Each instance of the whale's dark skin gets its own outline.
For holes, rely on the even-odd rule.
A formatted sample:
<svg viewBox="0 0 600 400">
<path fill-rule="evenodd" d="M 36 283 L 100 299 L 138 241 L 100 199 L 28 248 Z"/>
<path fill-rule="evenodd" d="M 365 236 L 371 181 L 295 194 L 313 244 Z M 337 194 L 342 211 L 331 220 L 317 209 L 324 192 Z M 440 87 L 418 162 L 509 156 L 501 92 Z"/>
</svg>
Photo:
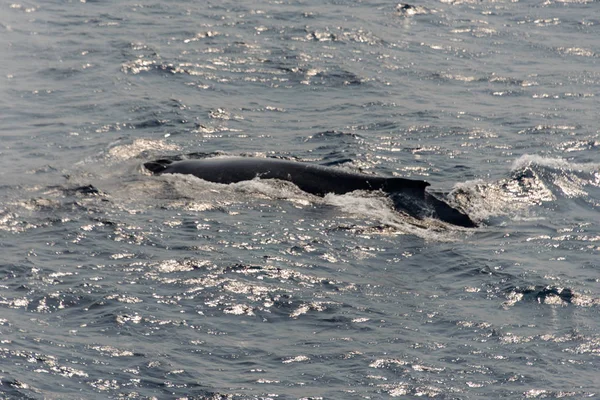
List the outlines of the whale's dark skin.
<svg viewBox="0 0 600 400">
<path fill-rule="evenodd" d="M 431 217 L 456 225 L 467 227 L 477 226 L 467 215 L 451 207 L 425 190 L 429 183 L 425 181 L 393 177 L 389 178 L 352 172 L 345 169 L 272 158 L 224 156 L 178 161 L 163 159 L 145 163 L 145 168 L 156 174 L 190 174 L 207 181 L 226 184 L 255 179 L 277 179 L 292 182 L 302 190 L 321 197 L 328 193 L 343 194 L 358 190 L 380 190 L 390 194 L 390 198 L 394 201 L 396 208 L 418 218 Z"/>
<path fill-rule="evenodd" d="M 144 164 L 146 168 L 155 173 L 163 174 L 167 173 L 190 174 L 207 181 L 226 184 L 259 178 L 264 179 L 278 179 L 292 182 L 302 190 L 315 195 L 323 196 L 328 193 L 343 194 L 357 190 L 381 190 L 388 192 L 406 189 L 422 190 L 429 185 L 426 181 L 398 178 L 387 178 L 364 174 L 354 173 L 344 169 L 271 158 L 222 156 L 201 159 L 172 162 L 168 160 L 160 160 Z"/>
</svg>

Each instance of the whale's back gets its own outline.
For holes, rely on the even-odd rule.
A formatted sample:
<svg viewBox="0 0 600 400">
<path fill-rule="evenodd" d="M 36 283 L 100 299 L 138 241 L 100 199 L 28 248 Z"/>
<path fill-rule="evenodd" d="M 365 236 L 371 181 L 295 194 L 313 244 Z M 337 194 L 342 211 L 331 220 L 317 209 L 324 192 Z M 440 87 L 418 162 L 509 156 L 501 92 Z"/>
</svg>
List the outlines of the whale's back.
<svg viewBox="0 0 600 400">
<path fill-rule="evenodd" d="M 228 184 L 257 178 L 266 179 L 276 179 L 290 181 L 304 191 L 316 195 L 323 196 L 328 193 L 342 194 L 358 190 L 381 190 L 389 193 L 411 191 L 422 191 L 430 184 L 425 181 L 400 178 L 389 178 L 353 172 L 346 169 L 271 158 L 247 157 L 236 157 L 226 156 L 192 160 L 176 161 L 161 159 L 145 163 L 145 168 L 155 174 L 175 173 L 184 174 L 191 174 L 197 177 L 211 182 Z"/>
</svg>

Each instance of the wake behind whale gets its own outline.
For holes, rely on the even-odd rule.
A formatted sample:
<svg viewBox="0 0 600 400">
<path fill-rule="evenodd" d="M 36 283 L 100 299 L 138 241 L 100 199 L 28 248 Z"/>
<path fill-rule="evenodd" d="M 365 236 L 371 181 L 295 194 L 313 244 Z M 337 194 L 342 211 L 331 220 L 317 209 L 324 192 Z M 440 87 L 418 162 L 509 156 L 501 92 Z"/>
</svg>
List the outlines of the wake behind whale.
<svg viewBox="0 0 600 400">
<path fill-rule="evenodd" d="M 145 163 L 145 168 L 155 174 L 190 174 L 209 182 L 227 184 L 256 179 L 275 179 L 289 181 L 305 192 L 320 196 L 330 193 L 343 194 L 358 190 L 379 190 L 385 192 L 392 200 L 396 209 L 417 218 L 435 218 L 454 225 L 465 227 L 477 227 L 468 215 L 452 207 L 426 190 L 429 185 L 427 181 L 393 177 L 384 177 L 353 172 L 339 168 L 273 158 L 229 156 L 218 156 L 200 159 L 177 161 L 162 159 Z"/>
</svg>

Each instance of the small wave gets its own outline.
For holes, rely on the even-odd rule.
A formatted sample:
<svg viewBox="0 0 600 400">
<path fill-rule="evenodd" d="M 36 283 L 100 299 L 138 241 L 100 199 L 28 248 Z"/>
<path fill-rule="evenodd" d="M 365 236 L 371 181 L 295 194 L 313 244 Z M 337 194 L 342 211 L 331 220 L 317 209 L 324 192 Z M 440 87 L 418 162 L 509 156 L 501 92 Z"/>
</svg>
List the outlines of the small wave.
<svg viewBox="0 0 600 400">
<path fill-rule="evenodd" d="M 163 62 L 159 60 L 152 60 L 139 58 L 123 64 L 121 68 L 123 73 L 136 75 L 145 72 L 157 71 L 162 73 L 165 72 L 175 74 L 198 75 L 192 68 L 191 70 L 192 65 L 184 64 L 175 65 L 177 64 Z"/>
<path fill-rule="evenodd" d="M 306 41 L 329 42 L 352 42 L 374 46 L 382 45 L 384 41 L 372 32 L 361 29 L 346 29 L 338 27 L 339 28 L 310 29 L 306 29 L 306 34 L 303 40 Z"/>
<path fill-rule="evenodd" d="M 135 139 L 132 143 L 124 144 L 119 143 L 115 145 L 108 150 L 108 155 L 112 158 L 120 160 L 126 160 L 139 157 L 143 155 L 147 152 L 168 151 L 174 151 L 179 149 L 178 145 L 169 144 L 162 140 L 139 139 Z"/>
<path fill-rule="evenodd" d="M 520 170 L 535 165 L 552 169 L 571 172 L 579 172 L 600 174 L 600 163 L 577 163 L 568 161 L 561 158 L 550 158 L 537 155 L 533 155 L 525 154 L 513 162 L 512 170 Z"/>
<path fill-rule="evenodd" d="M 436 10 L 429 9 L 425 7 L 417 5 L 413 5 L 406 3 L 399 3 L 396 7 L 396 11 L 397 15 L 405 17 L 411 17 L 417 15 L 425 15 L 437 12 Z"/>
<path fill-rule="evenodd" d="M 77 210 L 89 212 L 95 212 L 102 208 L 101 203 L 109 201 L 109 195 L 90 184 L 72 185 L 29 188 L 33 195 L 29 198 L 20 198 L 5 202 L 4 209 L 0 209 L 0 231 L 19 233 L 31 230 L 56 226 L 61 226 L 77 219 L 73 217 L 72 213 Z"/>
<path fill-rule="evenodd" d="M 524 155 L 514 161 L 511 170 L 511 177 L 494 182 L 486 182 L 482 180 L 469 181 L 457 184 L 449 196 L 454 201 L 458 203 L 473 217 L 478 220 L 486 220 L 493 217 L 506 216 L 523 220 L 545 218 L 533 207 L 543 207 L 547 209 L 552 209 L 558 206 L 570 208 L 570 199 L 583 199 L 588 208 L 594 210 L 597 206 L 594 196 L 590 195 L 588 187 L 600 187 L 600 163 L 578 163 L 559 158 L 550 158 L 537 155 Z"/>
<path fill-rule="evenodd" d="M 523 288 L 517 287 L 506 289 L 505 294 L 507 299 L 503 304 L 504 307 L 508 307 L 513 306 L 517 303 L 522 302 L 535 302 L 540 304 L 553 305 L 566 305 L 570 304 L 582 307 L 588 307 L 600 305 L 600 299 L 592 297 L 586 294 L 578 292 L 570 288 L 566 288 L 553 286 L 539 286 L 530 286 Z"/>
<path fill-rule="evenodd" d="M 600 163 L 578 163 L 572 162 L 559 158 L 548 158 L 535 155 L 524 155 L 515 161 L 513 168 L 513 176 L 519 180 L 522 176 L 530 175 L 544 184 L 552 193 L 554 197 L 579 198 L 585 198 L 590 195 L 584 188 L 589 185 L 594 186 L 600 186 Z"/>
<path fill-rule="evenodd" d="M 353 139 L 351 141 L 362 140 L 361 136 L 355 133 L 351 133 L 347 132 L 333 130 L 331 131 L 327 131 L 319 132 L 310 136 L 305 140 L 306 142 L 313 141 L 344 141 L 348 139 Z"/>
</svg>

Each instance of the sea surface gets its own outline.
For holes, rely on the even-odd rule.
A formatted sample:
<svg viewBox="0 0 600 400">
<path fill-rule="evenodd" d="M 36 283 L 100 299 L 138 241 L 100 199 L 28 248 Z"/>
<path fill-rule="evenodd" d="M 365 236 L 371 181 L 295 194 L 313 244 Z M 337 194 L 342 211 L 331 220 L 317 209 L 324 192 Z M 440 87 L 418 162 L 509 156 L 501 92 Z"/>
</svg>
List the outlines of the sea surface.
<svg viewBox="0 0 600 400">
<path fill-rule="evenodd" d="M 600 399 L 600 7 L 598 0 L 424 0 L 413 3 L 349 0 L 292 1 L 0 0 L 0 399 Z M 393 209 L 387 196 L 375 191 L 315 197 L 286 182 L 259 179 L 225 186 L 182 175 L 151 176 L 142 163 L 164 157 L 194 158 L 208 153 L 290 159 L 385 176 L 428 180 L 435 191 L 480 224 L 471 230 L 428 219 L 417 221 Z"/>
</svg>

